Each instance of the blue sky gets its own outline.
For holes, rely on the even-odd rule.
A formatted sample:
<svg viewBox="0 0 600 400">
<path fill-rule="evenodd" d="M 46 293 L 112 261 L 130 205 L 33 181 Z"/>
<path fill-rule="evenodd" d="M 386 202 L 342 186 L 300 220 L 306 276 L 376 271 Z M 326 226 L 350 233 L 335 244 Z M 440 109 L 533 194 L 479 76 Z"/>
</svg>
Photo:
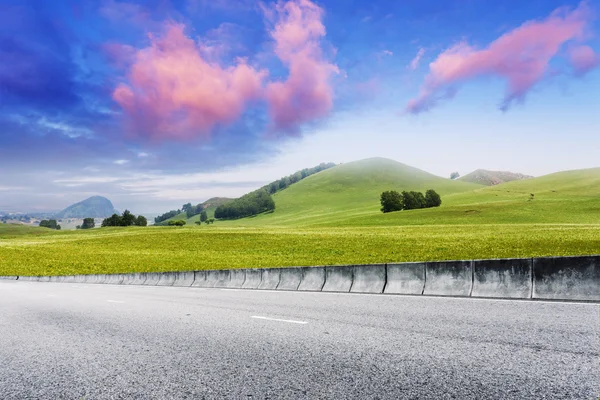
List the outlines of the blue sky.
<svg viewBox="0 0 600 400">
<path fill-rule="evenodd" d="M 478 168 L 497 169 L 540 175 L 561 170 L 598 166 L 600 119 L 599 1 L 488 1 L 465 0 L 402 2 L 376 1 L 312 1 L 187 0 L 58 2 L 0 0 L 0 210 L 54 210 L 95 194 L 108 196 L 118 208 L 144 212 L 160 212 L 216 196 L 237 196 L 284 175 L 323 162 L 345 162 L 375 156 L 389 157 L 445 177 L 455 170 L 464 174 Z"/>
</svg>

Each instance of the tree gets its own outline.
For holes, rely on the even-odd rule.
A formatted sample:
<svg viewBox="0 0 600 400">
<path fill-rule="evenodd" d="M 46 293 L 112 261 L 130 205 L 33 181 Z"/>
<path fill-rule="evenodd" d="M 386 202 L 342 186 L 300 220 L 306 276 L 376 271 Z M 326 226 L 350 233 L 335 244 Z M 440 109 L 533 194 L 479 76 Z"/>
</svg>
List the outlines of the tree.
<svg viewBox="0 0 600 400">
<path fill-rule="evenodd" d="M 410 193 L 414 196 L 416 203 L 416 208 L 426 208 L 426 206 L 427 206 L 425 197 L 422 192 L 411 191 Z"/>
<path fill-rule="evenodd" d="M 182 220 L 170 220 L 168 223 L 169 226 L 182 226 L 186 225 L 186 221 Z"/>
<path fill-rule="evenodd" d="M 381 193 L 380 201 L 382 206 L 380 210 L 384 213 L 403 210 L 404 204 L 402 196 L 399 192 L 395 191 L 385 191 Z"/>
<path fill-rule="evenodd" d="M 211 218 L 206 221 L 210 224 L 213 224 L 215 221 L 215 219 L 213 218 Z"/>
<path fill-rule="evenodd" d="M 454 180 L 460 177 L 460 174 L 457 172 L 452 172 L 450 176 L 450 179 Z"/>
<path fill-rule="evenodd" d="M 136 219 L 135 225 L 144 227 L 147 226 L 147 220 L 145 216 L 139 215 Z"/>
<path fill-rule="evenodd" d="M 442 201 L 440 195 L 432 189 L 428 189 L 430 190 L 427 190 L 425 195 L 426 205 L 427 208 L 434 207 L 439 207 L 442 203 Z"/>
<path fill-rule="evenodd" d="M 60 225 L 58 225 L 56 220 L 52 219 L 50 220 L 42 220 L 39 225 L 41 227 L 43 227 L 56 230 L 61 230 Z"/>
<path fill-rule="evenodd" d="M 207 220 L 208 218 L 207 213 L 204 209 L 200 214 L 200 221 L 203 222 Z"/>
<path fill-rule="evenodd" d="M 414 192 L 403 191 L 402 194 L 403 199 L 404 203 L 404 209 L 406 210 L 410 210 L 414 209 L 419 208 L 419 204 L 417 200 L 414 196 Z"/>
<path fill-rule="evenodd" d="M 81 226 L 81 229 L 91 229 L 95 227 L 95 223 L 94 218 L 84 218 L 83 223 Z"/>
<path fill-rule="evenodd" d="M 135 224 L 136 220 L 136 216 L 132 214 L 129 210 L 125 210 L 122 214 L 121 219 L 121 226 L 131 226 Z"/>
<path fill-rule="evenodd" d="M 122 217 L 115 213 L 111 217 L 105 218 L 102 222 L 101 227 L 111 227 L 122 226 Z"/>
</svg>

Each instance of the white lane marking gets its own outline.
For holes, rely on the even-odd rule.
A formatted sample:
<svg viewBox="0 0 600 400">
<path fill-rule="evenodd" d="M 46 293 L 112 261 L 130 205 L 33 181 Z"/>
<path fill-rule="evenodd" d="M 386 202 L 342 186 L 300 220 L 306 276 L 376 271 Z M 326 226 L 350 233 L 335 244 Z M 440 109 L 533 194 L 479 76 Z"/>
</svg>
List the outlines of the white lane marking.
<svg viewBox="0 0 600 400">
<path fill-rule="evenodd" d="M 123 301 L 107 300 L 107 302 L 112 303 L 126 303 Z"/>
<path fill-rule="evenodd" d="M 290 323 L 301 324 L 308 324 L 308 322 L 304 321 L 290 320 L 282 319 L 272 318 L 261 316 L 251 316 L 251 318 L 258 319 L 273 321 Z"/>
</svg>

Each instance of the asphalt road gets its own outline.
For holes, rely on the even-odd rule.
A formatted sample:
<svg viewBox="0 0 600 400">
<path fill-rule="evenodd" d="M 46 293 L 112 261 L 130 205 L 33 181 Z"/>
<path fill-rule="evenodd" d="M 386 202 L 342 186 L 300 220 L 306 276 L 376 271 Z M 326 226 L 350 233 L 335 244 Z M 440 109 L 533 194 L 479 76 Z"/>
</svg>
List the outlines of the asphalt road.
<svg viewBox="0 0 600 400">
<path fill-rule="evenodd" d="M 465 299 L 425 297 L 125 286 L 0 281 L 0 399 L 283 399 L 288 398 L 379 399 L 596 399 L 600 393 L 600 304 Z"/>
</svg>

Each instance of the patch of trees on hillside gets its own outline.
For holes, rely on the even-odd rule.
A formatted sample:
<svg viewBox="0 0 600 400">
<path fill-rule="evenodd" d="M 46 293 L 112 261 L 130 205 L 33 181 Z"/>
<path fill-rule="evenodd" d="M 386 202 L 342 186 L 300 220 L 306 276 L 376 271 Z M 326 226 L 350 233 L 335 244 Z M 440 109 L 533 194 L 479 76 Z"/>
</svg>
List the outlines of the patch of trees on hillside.
<svg viewBox="0 0 600 400">
<path fill-rule="evenodd" d="M 215 218 L 220 219 L 237 219 L 255 215 L 275 209 L 275 203 L 268 191 L 263 188 L 252 192 L 251 192 L 237 199 L 225 204 L 218 206 L 215 211 Z"/>
<path fill-rule="evenodd" d="M 158 216 L 154 218 L 155 223 L 157 224 L 166 220 L 170 218 L 174 217 L 182 212 L 181 210 L 172 210 L 168 212 Z"/>
<path fill-rule="evenodd" d="M 39 225 L 41 227 L 43 227 L 56 230 L 60 230 L 62 228 L 61 227 L 54 218 L 49 220 L 42 220 Z"/>
<path fill-rule="evenodd" d="M 424 196 L 422 192 L 410 191 L 405 191 L 401 192 L 395 191 L 386 191 L 381 194 L 380 201 L 382 206 L 380 210 L 384 213 L 396 211 L 436 207 L 440 206 L 442 202 L 440 195 L 432 189 L 428 189 Z"/>
<path fill-rule="evenodd" d="M 147 219 L 141 215 L 137 216 L 137 217 L 128 210 L 125 210 L 122 215 L 114 214 L 110 217 L 104 219 L 100 227 L 132 226 L 147 226 Z"/>
<path fill-rule="evenodd" d="M 322 171 L 336 166 L 336 163 L 322 163 L 317 166 L 310 168 L 306 168 L 296 172 L 293 174 L 282 178 L 269 184 L 264 186 L 262 189 L 266 189 L 269 194 L 273 194 L 277 192 L 286 188 L 292 184 L 297 182 L 307 177 Z"/>
</svg>

